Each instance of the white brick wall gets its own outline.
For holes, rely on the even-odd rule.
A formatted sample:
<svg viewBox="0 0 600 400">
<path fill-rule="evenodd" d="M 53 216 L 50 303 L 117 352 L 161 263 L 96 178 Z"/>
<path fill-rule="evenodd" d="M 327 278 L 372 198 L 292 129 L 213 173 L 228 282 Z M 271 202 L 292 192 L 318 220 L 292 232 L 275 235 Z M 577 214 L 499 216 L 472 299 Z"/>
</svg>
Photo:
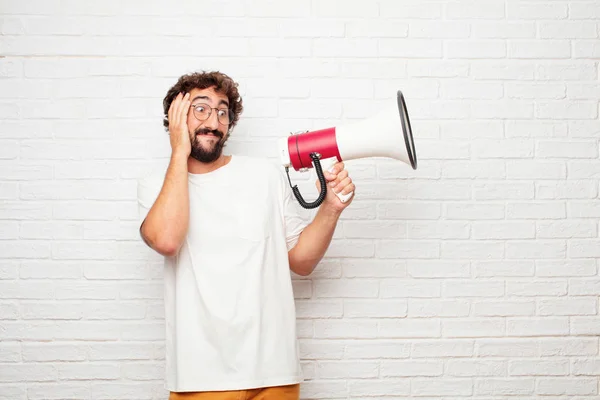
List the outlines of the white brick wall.
<svg viewBox="0 0 600 400">
<path fill-rule="evenodd" d="M 326 258 L 310 278 L 294 277 L 300 345 L 307 380 L 302 389 L 302 399 L 525 399 L 592 400 L 600 399 L 599 230 L 599 192 L 600 2 L 592 0 L 534 0 L 446 1 L 436 0 L 160 1 L 0 0 L 0 399 L 166 399 L 163 384 L 164 336 L 160 258 L 141 243 L 137 233 L 136 178 L 168 158 L 170 148 L 161 124 L 161 100 L 179 74 L 198 69 L 221 69 L 239 80 L 247 109 L 228 146 L 231 152 L 274 157 L 274 140 L 293 131 L 325 127 L 369 117 L 399 89 L 404 91 L 412 120 L 419 161 L 417 172 L 390 160 L 362 160 L 347 163 L 357 186 L 357 198 L 344 215 Z M 294 178 L 304 190 L 314 190 L 312 178 L 296 173 Z"/>
</svg>

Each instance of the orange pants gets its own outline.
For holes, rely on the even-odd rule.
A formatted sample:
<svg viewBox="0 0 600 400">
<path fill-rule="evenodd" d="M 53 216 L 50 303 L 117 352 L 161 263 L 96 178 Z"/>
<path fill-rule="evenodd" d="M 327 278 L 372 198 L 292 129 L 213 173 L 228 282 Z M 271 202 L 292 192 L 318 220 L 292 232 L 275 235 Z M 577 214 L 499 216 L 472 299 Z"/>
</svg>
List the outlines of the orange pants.
<svg viewBox="0 0 600 400">
<path fill-rule="evenodd" d="M 169 400 L 300 400 L 300 384 L 289 385 L 263 388 L 245 390 L 205 392 L 170 392 Z"/>
</svg>

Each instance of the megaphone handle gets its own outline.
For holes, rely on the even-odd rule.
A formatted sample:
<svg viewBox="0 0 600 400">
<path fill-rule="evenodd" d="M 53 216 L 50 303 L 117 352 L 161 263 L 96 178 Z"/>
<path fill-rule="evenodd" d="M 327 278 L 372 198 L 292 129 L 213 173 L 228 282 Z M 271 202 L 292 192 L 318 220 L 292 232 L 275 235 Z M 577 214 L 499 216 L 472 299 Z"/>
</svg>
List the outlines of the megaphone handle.
<svg viewBox="0 0 600 400">
<path fill-rule="evenodd" d="M 337 163 L 337 159 L 336 157 L 332 157 L 323 161 L 324 167 L 327 171 L 331 173 L 332 171 L 333 166 Z M 340 192 L 336 193 L 334 192 L 340 200 L 344 203 L 351 197 L 352 197 L 353 192 L 351 192 L 347 194 L 343 194 Z"/>
</svg>

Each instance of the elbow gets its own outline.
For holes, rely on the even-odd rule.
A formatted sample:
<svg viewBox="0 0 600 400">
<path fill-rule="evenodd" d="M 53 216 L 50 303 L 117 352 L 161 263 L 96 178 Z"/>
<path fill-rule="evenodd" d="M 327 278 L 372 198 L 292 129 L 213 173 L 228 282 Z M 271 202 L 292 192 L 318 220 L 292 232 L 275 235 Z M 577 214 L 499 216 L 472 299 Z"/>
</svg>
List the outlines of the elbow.
<svg viewBox="0 0 600 400">
<path fill-rule="evenodd" d="M 305 277 L 309 276 L 312 272 L 312 270 L 299 270 L 294 272 L 300 276 Z"/>
<path fill-rule="evenodd" d="M 314 265 L 310 265 L 307 263 L 290 263 L 290 269 L 297 275 L 305 277 L 310 275 L 313 271 L 314 269 Z"/>
<path fill-rule="evenodd" d="M 290 270 L 297 275 L 305 277 L 311 274 L 316 267 L 320 260 L 320 258 L 316 259 L 315 258 L 303 257 L 302 253 L 298 253 L 297 246 L 288 251 L 288 258 Z"/>
<path fill-rule="evenodd" d="M 172 257 L 177 255 L 181 247 L 182 243 L 176 241 L 171 238 L 163 237 L 158 237 L 145 231 L 142 226 L 141 233 L 142 238 L 147 245 L 158 253 L 166 257 Z"/>
<path fill-rule="evenodd" d="M 171 257 L 175 256 L 179 253 L 182 243 L 179 242 L 170 238 L 160 238 L 150 245 L 151 249 L 152 248 L 160 254 L 166 257 Z"/>
<path fill-rule="evenodd" d="M 162 255 L 166 257 L 173 257 L 177 255 L 179 251 L 181 246 L 176 243 L 172 242 L 165 242 L 167 243 L 160 244 L 156 246 L 155 250 Z"/>
</svg>

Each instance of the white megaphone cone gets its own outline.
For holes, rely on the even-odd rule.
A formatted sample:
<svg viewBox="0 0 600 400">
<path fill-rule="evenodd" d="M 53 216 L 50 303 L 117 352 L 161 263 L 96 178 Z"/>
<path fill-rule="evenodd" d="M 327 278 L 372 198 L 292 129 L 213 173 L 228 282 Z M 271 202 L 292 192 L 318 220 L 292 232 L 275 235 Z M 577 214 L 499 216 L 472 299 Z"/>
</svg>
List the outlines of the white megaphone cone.
<svg viewBox="0 0 600 400">
<path fill-rule="evenodd" d="M 287 171 L 291 167 L 298 171 L 305 171 L 314 166 L 321 185 L 321 192 L 318 198 L 312 203 L 306 203 L 299 192 L 297 186 L 292 187 L 295 195 L 301 205 L 305 208 L 314 208 L 319 206 L 324 200 L 326 193 L 326 182 L 323 176 L 320 160 L 330 160 L 329 167 L 338 161 L 347 161 L 360 158 L 379 157 L 395 159 L 410 165 L 413 169 L 417 169 L 417 159 L 408 112 L 402 92 L 398 90 L 397 95 L 393 102 L 373 117 L 352 124 L 296 134 L 278 140 L 280 161 Z M 346 201 L 352 194 L 346 196 L 338 195 L 342 201 Z"/>
</svg>

